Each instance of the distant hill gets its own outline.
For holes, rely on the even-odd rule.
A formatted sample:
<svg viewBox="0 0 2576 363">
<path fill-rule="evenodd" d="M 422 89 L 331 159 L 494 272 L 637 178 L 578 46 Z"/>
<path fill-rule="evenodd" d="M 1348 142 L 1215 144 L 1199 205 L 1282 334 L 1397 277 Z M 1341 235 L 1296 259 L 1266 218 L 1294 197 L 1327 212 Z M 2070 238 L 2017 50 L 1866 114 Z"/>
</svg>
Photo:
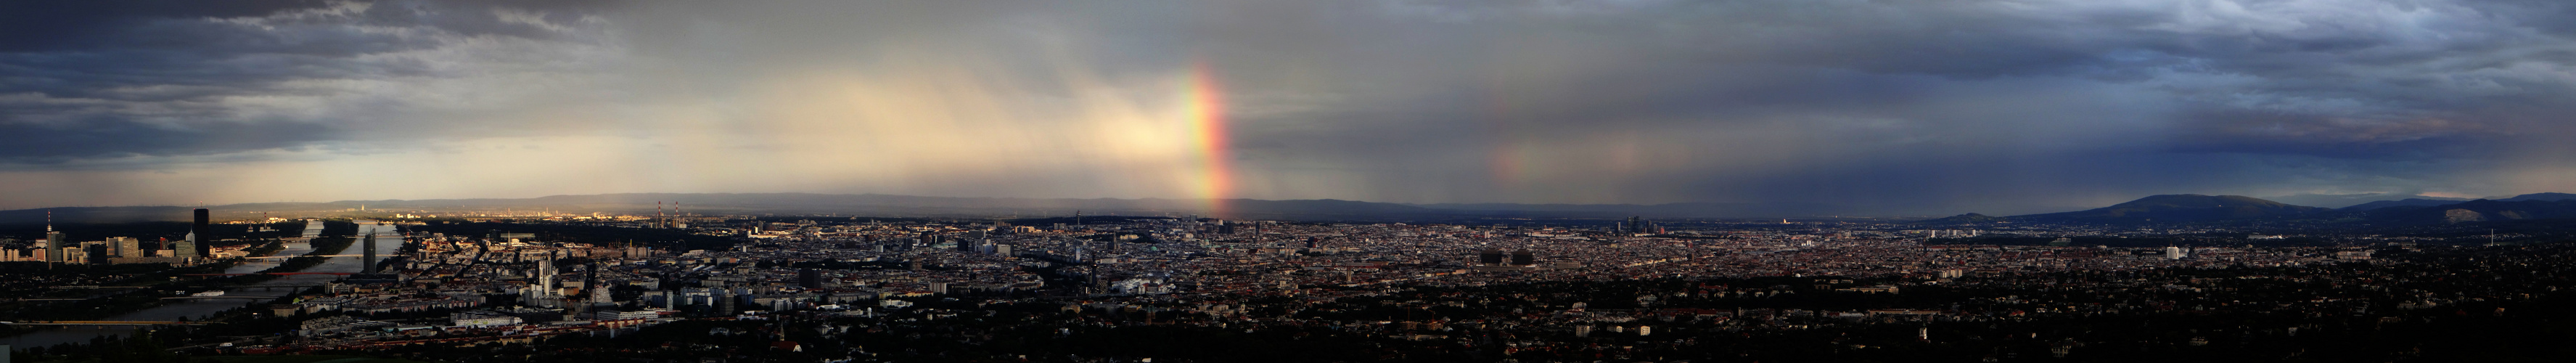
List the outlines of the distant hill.
<svg viewBox="0 0 2576 363">
<path fill-rule="evenodd" d="M 2527 194 L 2506 198 L 2489 198 L 2499 201 L 2513 202 L 2516 201 L 2551 201 L 2576 200 L 2576 194 L 2548 192 L 2549 193 L 2537 193 Z"/>
<path fill-rule="evenodd" d="M 2393 207 L 2416 207 L 2446 205 L 2460 203 L 2467 200 L 2451 199 L 2437 199 L 2410 198 L 2399 200 L 2389 200 L 2375 201 L 2341 208 L 2337 210 L 2344 211 L 2365 211 Z"/>
<path fill-rule="evenodd" d="M 1434 209 L 1496 213 L 1500 216 L 1515 215 L 1539 215 L 1605 217 L 1643 216 L 1650 218 L 1746 218 L 1860 214 L 1855 207 L 1820 203 L 1774 204 L 1750 203 L 1714 203 L 1699 202 L 1643 205 L 1635 204 L 1526 204 L 1504 203 L 1430 204 L 1411 204 L 1420 207 Z"/>
<path fill-rule="evenodd" d="M 2424 196 L 2418 193 L 2391 193 L 2319 194 L 2301 194 L 2259 197 L 2263 199 L 2294 205 L 2323 207 L 2330 208 L 2341 208 L 2359 205 L 2371 202 L 2412 198 L 2421 199 L 2463 201 L 2471 200 L 2474 198 L 2455 198 Z"/>
<path fill-rule="evenodd" d="M 2427 224 L 2449 224 L 2502 221 L 2576 218 L 2576 200 L 2531 200 L 2507 201 L 2482 199 L 2452 204 L 2429 206 L 2392 207 L 2365 211 L 2365 218 L 2377 223 L 2422 225 Z"/>
<path fill-rule="evenodd" d="M 2562 202 L 2576 202 L 2576 194 L 2550 192 L 2526 194 L 2516 196 L 2465 201 L 2418 199 L 2373 202 L 2340 209 L 2342 211 L 2363 213 L 2364 217 L 2375 222 L 2401 224 L 2463 223 L 2487 221 L 2505 221 L 2568 218 L 2576 218 L 2576 208 Z"/>
<path fill-rule="evenodd" d="M 2215 196 L 2191 194 L 2155 195 L 2107 207 L 2081 211 L 2007 217 L 2014 220 L 2057 223 L 2126 223 L 2149 222 L 2188 222 L 2275 217 L 2324 215 L 2333 210 L 2325 208 L 2298 206 L 2244 196 Z"/>
<path fill-rule="evenodd" d="M 2010 220 L 2004 217 L 1990 216 L 1977 213 L 1967 213 L 1959 215 L 1935 219 L 1918 221 L 1914 222 L 1920 224 L 1965 224 L 2002 222 Z"/>
</svg>

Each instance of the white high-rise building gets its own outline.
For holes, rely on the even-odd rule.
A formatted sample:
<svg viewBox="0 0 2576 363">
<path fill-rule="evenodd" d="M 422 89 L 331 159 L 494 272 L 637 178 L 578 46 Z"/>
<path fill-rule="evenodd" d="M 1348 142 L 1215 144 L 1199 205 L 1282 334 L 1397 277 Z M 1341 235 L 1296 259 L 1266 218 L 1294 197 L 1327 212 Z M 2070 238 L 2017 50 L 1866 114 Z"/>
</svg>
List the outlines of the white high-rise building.
<svg viewBox="0 0 2576 363">
<path fill-rule="evenodd" d="M 548 256 L 538 261 L 537 269 L 535 276 L 533 289 L 539 291 L 540 296 L 551 296 L 557 293 L 555 279 L 557 273 L 553 265 L 554 257 L 550 251 Z"/>
</svg>

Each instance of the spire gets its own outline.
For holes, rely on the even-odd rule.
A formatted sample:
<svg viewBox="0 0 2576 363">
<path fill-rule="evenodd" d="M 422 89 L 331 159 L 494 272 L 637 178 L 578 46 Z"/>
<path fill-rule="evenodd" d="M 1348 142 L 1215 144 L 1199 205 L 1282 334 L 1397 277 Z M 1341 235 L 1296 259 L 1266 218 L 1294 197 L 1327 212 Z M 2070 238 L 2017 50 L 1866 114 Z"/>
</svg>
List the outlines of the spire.
<svg viewBox="0 0 2576 363">
<path fill-rule="evenodd" d="M 53 212 L 49 209 L 46 213 L 46 232 L 49 234 L 54 232 L 53 223 Z"/>
</svg>

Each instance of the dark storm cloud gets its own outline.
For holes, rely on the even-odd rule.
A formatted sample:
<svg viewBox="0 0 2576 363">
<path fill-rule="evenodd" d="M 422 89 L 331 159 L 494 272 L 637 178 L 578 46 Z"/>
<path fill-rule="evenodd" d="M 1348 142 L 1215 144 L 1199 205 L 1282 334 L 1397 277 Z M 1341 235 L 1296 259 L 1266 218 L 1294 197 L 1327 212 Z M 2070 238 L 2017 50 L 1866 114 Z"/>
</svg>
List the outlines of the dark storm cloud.
<svg viewBox="0 0 2576 363">
<path fill-rule="evenodd" d="M 1254 145 L 1318 145 L 1255 153 L 1353 161 L 1420 157 L 1405 164 L 1483 167 L 1487 164 L 1425 149 L 1477 144 L 1600 142 L 1576 136 L 1625 130 L 1667 135 L 1733 129 L 1834 146 L 1727 147 L 1715 141 L 1680 147 L 1708 157 L 1775 158 L 1806 165 L 1731 172 L 1717 165 L 1663 164 L 1661 168 L 1699 169 L 1632 180 L 1583 171 L 1567 176 L 1634 193 L 1609 197 L 1618 201 L 1865 198 L 1910 203 L 1966 194 L 2029 200 L 2166 192 L 2253 193 L 2322 189 L 2415 189 L 2457 181 L 2455 172 L 2495 167 L 2481 162 L 2538 142 L 2529 135 L 2576 136 L 2576 129 L 2543 115 L 2568 113 L 2570 80 L 2565 6 L 2546 3 L 2327 1 L 2017 3 L 1981 1 L 1858 3 L 1796 1 L 1651 2 L 1411 3 L 1408 11 L 1359 14 L 1312 27 L 1285 15 L 1287 24 L 1226 23 L 1225 27 L 1282 27 L 1252 36 L 1209 30 L 1211 47 L 1234 49 L 1253 74 L 1314 49 L 1371 49 L 1391 43 L 1407 54 L 1345 55 L 1316 67 L 1384 76 L 1365 84 L 1400 84 L 1391 91 L 1333 88 L 1358 104 L 1246 121 L 1247 139 L 1297 138 Z M 1475 187 L 1482 173 L 1464 170 L 1414 183 Z M 2048 180 L 2082 187 L 2031 197 L 2027 180 Z M 1480 133 L 1522 133 L 1525 140 L 1485 141 Z M 1369 69 L 1378 64 L 1425 64 L 1399 72 Z M 1530 195 L 1567 190 L 1505 190 L 1489 194 Z M 2033 179 L 2030 175 L 2085 175 L 2121 177 Z M 1848 129 L 1852 124 L 1878 124 L 1885 133 Z M 1369 129 L 1366 136 L 1341 136 L 1331 130 Z M 1635 142 L 1694 144 L 1686 137 Z M 1942 183 L 1914 189 L 1894 180 Z M 1346 126 L 1316 129 L 1312 120 Z"/>
<path fill-rule="evenodd" d="M 2533 140 L 2507 133 L 2567 135 L 2572 131 L 2538 115 L 2565 112 L 2566 85 L 2568 41 L 2546 33 L 2563 27 L 2563 7 L 2545 3 L 2331 1 L 2063 2 L 1944 1 L 1879 3 L 1795 1 L 1253 2 L 1056 5 L 1052 6 L 863 12 L 697 9 L 688 14 L 753 14 L 765 24 L 746 33 L 769 41 L 715 48 L 676 46 L 672 53 L 769 54 L 746 62 L 764 67 L 810 59 L 869 59 L 867 43 L 987 44 L 991 29 L 1039 23 L 1103 73 L 1152 72 L 1204 61 L 1224 79 L 1239 117 L 1234 130 L 1244 167 L 1288 175 L 1333 175 L 1363 187 L 1312 196 L 1417 201 L 1490 200 L 1624 202 L 1868 197 L 1893 203 L 1942 202 L 1924 190 L 2038 201 L 2158 192 L 2242 193 L 2407 188 L 2452 182 L 2437 176 L 2491 165 L 2476 162 Z M 2072 185 L 2043 196 L 2015 195 L 2029 179 Z M 1920 179 L 1938 173 L 1939 188 L 1909 188 L 1886 180 Z M 1596 168 L 1624 155 L 1644 155 L 1636 168 Z M 690 33 L 648 37 L 647 47 Z M 846 12 L 852 26 L 824 27 Z M 899 22 L 903 29 L 858 31 Z M 2072 179 L 2053 175 L 2132 176 Z"/>
<path fill-rule="evenodd" d="M 327 126 L 303 124 L 242 124 L 210 123 L 181 128 L 113 120 L 84 121 L 78 128 L 59 129 L 27 124 L 0 124 L 0 135 L 41 135 L 41 137 L 10 137 L 0 144 L 0 162 L 14 163 L 57 164 L 81 158 L 139 156 L 182 155 L 202 153 L 208 150 L 252 150 L 296 147 L 319 141 L 334 140 L 339 133 Z"/>
<path fill-rule="evenodd" d="M 32 52 L 95 49 L 130 40 L 122 37 L 127 29 L 163 19 L 190 19 L 204 17 L 236 17 L 264 15 L 279 11 L 320 6 L 322 1 L 295 0 L 209 1 L 114 0 L 94 1 L 19 1 L 0 4 L 0 52 Z"/>
<path fill-rule="evenodd" d="M 451 2 L 386 2 L 369 4 L 310 1 L 87 1 L 79 2 L 10 2 L 0 15 L 0 77 L 0 127 L 11 130 L 0 141 L 0 162 L 58 163 L 85 158 L 214 154 L 286 148 L 339 140 L 383 114 L 315 114 L 328 107 L 366 107 L 362 102 L 333 105 L 276 105 L 262 101 L 286 98 L 319 99 L 346 96 L 346 90 L 326 86 L 333 82 L 439 78 L 449 76 L 436 59 L 385 55 L 430 50 L 458 41 L 492 37 L 551 39 L 560 34 L 528 21 L 506 21 L 495 11 L 589 5 L 584 2 L 533 2 L 505 6 Z M 367 111 L 389 113 L 412 111 L 402 105 L 383 105 Z M 561 14 L 538 12 L 540 19 L 564 21 Z"/>
</svg>

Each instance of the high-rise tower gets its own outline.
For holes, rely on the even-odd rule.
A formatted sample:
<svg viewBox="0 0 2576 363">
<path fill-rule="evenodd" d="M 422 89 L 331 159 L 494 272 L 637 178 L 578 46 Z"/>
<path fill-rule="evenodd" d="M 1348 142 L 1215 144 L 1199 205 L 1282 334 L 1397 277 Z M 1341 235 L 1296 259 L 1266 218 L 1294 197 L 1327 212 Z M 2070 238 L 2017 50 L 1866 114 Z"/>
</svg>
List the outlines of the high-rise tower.
<svg viewBox="0 0 2576 363">
<path fill-rule="evenodd" d="M 210 255 L 211 242 L 206 240 L 211 238 L 210 221 L 210 210 L 203 208 L 193 209 L 193 221 L 191 227 L 191 240 L 189 241 L 195 256 L 201 256 Z"/>
<path fill-rule="evenodd" d="M 538 261 L 535 279 L 537 288 L 549 295 L 553 293 L 554 286 L 553 282 L 556 273 L 553 267 L 553 263 L 555 259 L 552 251 L 549 251 L 547 256 Z"/>
<path fill-rule="evenodd" d="M 376 263 L 376 254 L 375 231 L 372 227 L 364 232 L 365 236 L 362 242 L 362 267 L 361 274 L 371 275 L 375 274 L 377 269 Z"/>
<path fill-rule="evenodd" d="M 46 241 L 44 245 L 48 252 L 44 258 L 49 262 L 62 262 L 68 260 L 67 248 L 74 246 L 65 234 L 55 230 L 53 226 L 53 215 L 50 209 L 47 213 L 47 220 L 45 236 Z"/>
<path fill-rule="evenodd" d="M 583 288 L 588 295 L 588 303 L 593 304 L 603 304 L 612 302 L 610 290 L 606 285 L 606 281 L 601 279 L 599 275 L 600 266 L 595 260 L 587 264 L 587 276 Z"/>
</svg>

